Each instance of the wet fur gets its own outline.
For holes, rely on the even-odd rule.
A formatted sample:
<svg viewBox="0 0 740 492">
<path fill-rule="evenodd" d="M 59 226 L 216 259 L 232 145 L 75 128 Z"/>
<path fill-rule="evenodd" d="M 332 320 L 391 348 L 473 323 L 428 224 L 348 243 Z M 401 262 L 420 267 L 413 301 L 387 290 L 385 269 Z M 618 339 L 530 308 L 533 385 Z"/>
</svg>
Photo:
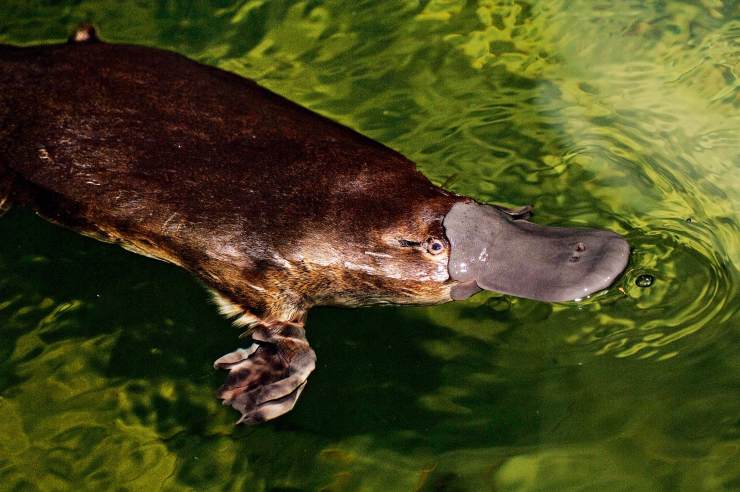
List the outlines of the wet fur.
<svg viewBox="0 0 740 492">
<path fill-rule="evenodd" d="M 397 228 L 397 238 L 423 242 L 428 236 L 444 237 L 440 220 L 456 199 L 430 183 L 402 155 L 292 103 L 241 77 L 193 62 L 177 54 L 143 47 L 89 43 L 23 48 L 0 46 L 0 120 L 9 122 L 0 141 L 3 188 L 16 181 L 6 198 L 32 207 L 49 220 L 190 269 L 231 302 L 251 311 L 258 318 L 297 319 L 313 304 L 360 305 L 375 302 L 440 302 L 449 299 L 446 286 L 387 281 L 378 275 L 347 271 L 343 264 L 325 265 L 311 261 L 315 251 L 330 245 L 349 262 L 366 261 L 362 251 L 385 245 L 377 233 Z M 422 258 L 405 263 L 409 277 L 429 262 Z"/>
<path fill-rule="evenodd" d="M 383 303 L 429 304 L 448 301 L 454 283 L 448 280 L 445 254 L 433 256 L 424 247 L 429 237 L 446 241 L 441 221 L 454 203 L 462 199 L 431 184 L 405 157 L 386 147 L 264 89 L 252 81 L 160 49 L 101 43 L 90 26 L 75 31 L 68 44 L 28 47 L 0 46 L 0 214 L 13 204 L 26 206 L 53 222 L 144 255 L 170 262 L 192 272 L 212 290 L 220 311 L 241 326 L 251 326 L 255 347 L 249 354 L 240 349 L 218 361 L 231 372 L 220 396 L 242 413 L 242 420 L 254 422 L 274 417 L 291 409 L 315 364 L 302 327 L 308 309 L 319 304 L 354 306 Z"/>
</svg>

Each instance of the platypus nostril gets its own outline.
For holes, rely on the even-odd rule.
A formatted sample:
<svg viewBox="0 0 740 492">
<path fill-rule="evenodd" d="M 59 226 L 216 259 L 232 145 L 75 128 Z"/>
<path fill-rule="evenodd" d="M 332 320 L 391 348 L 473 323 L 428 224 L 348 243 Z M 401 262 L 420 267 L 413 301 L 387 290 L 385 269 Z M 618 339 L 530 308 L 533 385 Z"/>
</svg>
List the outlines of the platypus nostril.
<svg viewBox="0 0 740 492">
<path fill-rule="evenodd" d="M 580 242 L 579 241 L 576 245 L 575 250 L 577 252 L 582 252 L 586 250 L 586 247 L 584 243 Z"/>
<path fill-rule="evenodd" d="M 569 258 L 569 262 L 574 263 L 579 261 L 580 259 L 580 257 L 574 255 Z"/>
</svg>

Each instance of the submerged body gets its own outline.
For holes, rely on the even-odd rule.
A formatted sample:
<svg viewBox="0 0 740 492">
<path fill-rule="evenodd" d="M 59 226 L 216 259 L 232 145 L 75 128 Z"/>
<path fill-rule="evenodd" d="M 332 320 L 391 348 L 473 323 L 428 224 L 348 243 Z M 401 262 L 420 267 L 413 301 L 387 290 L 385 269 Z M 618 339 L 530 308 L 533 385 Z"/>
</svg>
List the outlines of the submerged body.
<svg viewBox="0 0 740 492">
<path fill-rule="evenodd" d="M 255 345 L 220 358 L 215 365 L 231 372 L 219 396 L 241 412 L 243 421 L 255 422 L 281 415 L 293 406 L 316 362 L 302 328 L 308 308 L 321 304 L 356 306 L 381 303 L 440 303 L 470 295 L 482 287 L 545 300 L 572 299 L 606 287 L 627 264 L 627 244 L 612 232 L 544 228 L 525 221 L 529 213 L 485 206 L 435 187 L 404 156 L 351 130 L 307 110 L 243 78 L 159 49 L 101 43 L 89 28 L 76 32 L 77 39 L 67 44 L 21 48 L 0 45 L 0 210 L 15 204 L 30 207 L 44 217 L 78 231 L 175 264 L 194 273 L 213 290 L 224 313 L 251 327 Z M 469 233 L 478 229 L 500 238 L 522 238 L 531 247 L 517 258 L 486 249 L 495 244 L 490 236 Z M 539 266 L 549 274 L 537 274 Z"/>
</svg>

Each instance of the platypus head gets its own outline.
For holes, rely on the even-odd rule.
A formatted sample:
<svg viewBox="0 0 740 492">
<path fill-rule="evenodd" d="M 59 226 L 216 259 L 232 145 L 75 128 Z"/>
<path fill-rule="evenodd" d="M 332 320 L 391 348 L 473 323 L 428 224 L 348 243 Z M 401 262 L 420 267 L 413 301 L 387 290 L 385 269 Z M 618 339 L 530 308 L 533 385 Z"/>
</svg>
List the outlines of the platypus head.
<svg viewBox="0 0 740 492">
<path fill-rule="evenodd" d="M 629 255 L 629 245 L 617 234 L 606 230 L 541 226 L 529 221 L 531 206 L 513 210 L 498 206 L 481 204 L 463 197 L 455 197 L 454 201 L 445 207 L 446 212 L 440 214 L 439 202 L 430 208 L 417 207 L 414 214 L 384 231 L 381 248 L 364 252 L 372 257 L 373 271 L 389 280 L 402 278 L 408 294 L 419 302 L 437 302 L 464 299 L 481 290 L 488 290 L 536 300 L 555 302 L 581 299 L 609 286 L 626 267 Z M 398 297 L 392 302 L 405 302 Z"/>
</svg>

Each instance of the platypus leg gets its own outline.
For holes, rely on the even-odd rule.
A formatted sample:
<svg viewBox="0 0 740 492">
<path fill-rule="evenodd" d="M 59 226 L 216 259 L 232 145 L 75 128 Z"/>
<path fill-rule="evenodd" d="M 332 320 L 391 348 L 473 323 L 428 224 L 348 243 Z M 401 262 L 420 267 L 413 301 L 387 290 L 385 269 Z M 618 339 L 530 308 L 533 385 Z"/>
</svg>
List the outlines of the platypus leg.
<svg viewBox="0 0 740 492">
<path fill-rule="evenodd" d="M 242 414 L 238 422 L 253 424 L 272 419 L 291 410 L 306 384 L 308 377 L 315 367 L 316 356 L 306 340 L 304 328 L 299 324 L 287 322 L 259 323 L 250 334 L 255 343 L 247 349 L 239 349 L 218 359 L 214 364 L 215 368 L 229 370 L 225 384 L 218 390 L 218 397 L 222 399 L 224 404 L 230 405 Z"/>
</svg>

